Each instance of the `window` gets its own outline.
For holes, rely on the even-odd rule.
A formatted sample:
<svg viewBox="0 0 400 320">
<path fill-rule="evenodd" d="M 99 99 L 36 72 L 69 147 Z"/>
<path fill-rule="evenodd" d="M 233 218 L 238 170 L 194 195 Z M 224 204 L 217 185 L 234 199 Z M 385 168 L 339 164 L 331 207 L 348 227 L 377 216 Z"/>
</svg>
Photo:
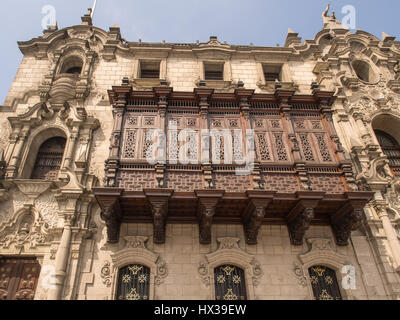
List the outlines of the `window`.
<svg viewBox="0 0 400 320">
<path fill-rule="evenodd" d="M 149 79 L 159 79 L 160 77 L 160 61 L 140 61 L 140 78 Z"/>
<path fill-rule="evenodd" d="M 62 66 L 60 73 L 78 75 L 78 76 L 81 74 L 82 70 L 83 64 L 82 60 L 78 57 L 74 56 L 66 59 Z"/>
<path fill-rule="evenodd" d="M 275 82 L 276 80 L 281 81 L 282 81 L 281 73 L 282 67 L 281 65 L 263 65 L 263 71 L 266 83 L 267 82 Z"/>
<path fill-rule="evenodd" d="M 372 70 L 368 63 L 364 61 L 358 60 L 357 60 L 352 63 L 352 66 L 358 78 L 366 82 L 371 82 L 373 81 L 373 77 Z"/>
<path fill-rule="evenodd" d="M 310 278 L 315 300 L 342 300 L 336 276 L 335 271 L 331 269 L 324 266 L 314 266 L 309 269 Z"/>
<path fill-rule="evenodd" d="M 56 180 L 57 175 L 60 168 L 64 152 L 65 145 L 66 143 L 66 139 L 62 137 L 55 137 L 47 140 L 43 143 L 39 149 L 36 159 L 35 165 L 30 179 L 52 180 Z"/>
<path fill-rule="evenodd" d="M 136 264 L 134 265 L 129 265 L 119 270 L 118 282 L 117 293 L 117 300 L 149 300 L 150 278 L 150 269 L 142 265 Z"/>
<path fill-rule="evenodd" d="M 204 74 L 205 80 L 224 80 L 223 74 L 224 72 L 224 63 L 213 63 L 205 62 L 204 65 Z"/>
<path fill-rule="evenodd" d="M 228 265 L 218 266 L 214 271 L 215 279 L 215 294 L 216 300 L 247 300 L 246 288 L 244 271 L 236 266 Z"/>
<path fill-rule="evenodd" d="M 0 300 L 33 300 L 35 295 L 36 288 L 41 268 L 38 262 L 34 259 L 4 258 L 6 259 L 0 259 Z"/>
<path fill-rule="evenodd" d="M 400 166 L 400 146 L 396 140 L 390 135 L 384 132 L 379 130 L 375 130 L 375 134 L 384 154 L 388 157 L 389 163 L 389 165 L 393 167 Z"/>
</svg>

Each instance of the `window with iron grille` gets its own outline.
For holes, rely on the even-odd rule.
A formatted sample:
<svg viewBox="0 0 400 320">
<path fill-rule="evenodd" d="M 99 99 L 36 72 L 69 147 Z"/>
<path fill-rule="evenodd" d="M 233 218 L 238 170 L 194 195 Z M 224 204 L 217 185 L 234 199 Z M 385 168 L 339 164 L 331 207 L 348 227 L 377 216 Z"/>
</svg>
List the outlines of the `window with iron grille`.
<svg viewBox="0 0 400 320">
<path fill-rule="evenodd" d="M 388 158 L 390 166 L 396 167 L 400 166 L 400 146 L 396 140 L 390 135 L 384 132 L 379 130 L 375 130 L 375 134 L 382 149 L 384 153 Z"/>
<path fill-rule="evenodd" d="M 204 70 L 205 80 L 224 80 L 223 74 L 224 68 L 224 63 L 204 63 Z"/>
<path fill-rule="evenodd" d="M 36 159 L 35 165 L 31 175 L 31 179 L 49 180 L 56 180 L 58 172 L 60 169 L 66 143 L 66 139 L 62 137 L 55 137 L 49 139 L 43 143 L 39 149 Z"/>
<path fill-rule="evenodd" d="M 156 79 L 160 78 L 160 61 L 140 61 L 140 78 L 151 78 Z"/>
<path fill-rule="evenodd" d="M 117 291 L 117 300 L 149 300 L 150 278 L 150 269 L 143 265 L 136 264 L 132 265 L 129 265 L 119 270 L 118 282 Z"/>
<path fill-rule="evenodd" d="M 240 268 L 235 266 L 229 265 L 218 266 L 214 271 L 215 279 L 215 294 L 216 300 L 247 300 L 245 277 L 244 271 Z"/>
<path fill-rule="evenodd" d="M 323 266 L 314 266 L 309 269 L 310 280 L 313 290 L 314 295 L 314 299 L 319 300 L 342 300 L 337 280 L 335 271 L 327 267 Z"/>
</svg>

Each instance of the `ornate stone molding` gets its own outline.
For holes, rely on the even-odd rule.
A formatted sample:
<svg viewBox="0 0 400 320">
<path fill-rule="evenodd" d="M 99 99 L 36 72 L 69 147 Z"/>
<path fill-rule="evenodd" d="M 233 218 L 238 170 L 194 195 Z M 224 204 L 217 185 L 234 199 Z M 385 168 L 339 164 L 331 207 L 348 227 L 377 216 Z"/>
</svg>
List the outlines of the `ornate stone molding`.
<svg viewBox="0 0 400 320">
<path fill-rule="evenodd" d="M 157 286 L 163 283 L 164 278 L 168 276 L 168 269 L 165 261 L 161 258 L 159 254 L 149 250 L 146 245 L 149 237 L 141 236 L 126 236 L 124 239 L 126 243 L 123 249 L 111 254 L 112 266 L 108 266 L 106 260 L 103 266 L 102 275 L 104 270 L 104 279 L 106 286 L 110 279 L 112 286 L 111 296 L 116 291 L 118 272 L 119 269 L 130 264 L 142 264 L 150 268 L 151 272 L 150 277 L 150 286 L 151 290 L 150 295 L 150 299 L 154 299 L 154 286 Z M 109 277 L 107 268 L 110 268 L 111 273 Z"/>
<path fill-rule="evenodd" d="M 110 287 L 112 283 L 111 266 L 109 261 L 105 261 L 103 266 L 101 270 L 101 276 L 103 284 L 107 287 Z"/>
<path fill-rule="evenodd" d="M 47 225 L 36 210 L 25 208 L 16 214 L 14 218 L 0 227 L 0 248 L 9 249 L 13 246 L 17 249 L 23 248 L 27 245 L 26 249 L 34 249 L 38 246 L 49 245 L 49 233 Z"/>
<path fill-rule="evenodd" d="M 309 277 L 309 268 L 316 265 L 322 265 L 333 269 L 336 273 L 339 283 L 341 283 L 342 277 L 341 270 L 346 263 L 345 261 L 345 257 L 337 253 L 334 249 L 333 244 L 331 239 L 319 238 L 310 238 L 306 240 L 310 249 L 307 253 L 299 255 L 299 262 L 296 262 L 293 270 L 299 284 L 304 287 L 308 287 L 309 295 L 310 299 L 313 299 L 313 291 Z M 352 299 L 352 295 L 351 290 L 345 290 L 340 287 L 340 291 L 345 299 Z"/>
<path fill-rule="evenodd" d="M 259 286 L 263 273 L 260 263 L 256 260 L 254 256 L 249 254 L 240 248 L 238 243 L 241 239 L 237 238 L 225 237 L 227 238 L 218 238 L 217 241 L 219 245 L 217 250 L 211 253 L 205 255 L 203 259 L 199 262 L 198 271 L 202 281 L 205 286 L 210 287 L 211 291 L 211 296 L 214 297 L 214 269 L 219 266 L 225 264 L 230 264 L 235 265 L 241 268 L 245 271 L 246 282 L 248 287 L 249 298 L 254 299 L 254 287 Z"/>
<path fill-rule="evenodd" d="M 369 162 L 369 167 L 364 169 L 357 177 L 356 179 L 362 183 L 370 186 L 372 190 L 384 190 L 388 184 L 392 181 L 393 177 L 389 168 L 389 162 L 386 156 L 382 157 L 378 157 Z"/>
</svg>

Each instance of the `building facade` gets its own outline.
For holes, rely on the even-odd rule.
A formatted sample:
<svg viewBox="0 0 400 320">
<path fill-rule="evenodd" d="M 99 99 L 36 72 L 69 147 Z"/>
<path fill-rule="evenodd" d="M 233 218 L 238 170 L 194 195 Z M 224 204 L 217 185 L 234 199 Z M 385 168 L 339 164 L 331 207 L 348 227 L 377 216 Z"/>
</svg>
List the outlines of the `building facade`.
<svg viewBox="0 0 400 320">
<path fill-rule="evenodd" d="M 24 57 L 0 114 L 0 299 L 45 300 L 59 299 L 132 300 L 142 299 L 241 300 L 296 299 L 400 299 L 400 43 L 385 33 L 381 39 L 363 31 L 351 32 L 326 11 L 323 15 L 323 27 L 313 40 L 302 41 L 290 28 L 284 47 L 238 46 L 222 43 L 214 36 L 205 44 L 127 42 L 116 25 L 107 32 L 93 26 L 89 10 L 79 25 L 62 29 L 50 28 L 37 38 L 18 44 Z"/>
</svg>

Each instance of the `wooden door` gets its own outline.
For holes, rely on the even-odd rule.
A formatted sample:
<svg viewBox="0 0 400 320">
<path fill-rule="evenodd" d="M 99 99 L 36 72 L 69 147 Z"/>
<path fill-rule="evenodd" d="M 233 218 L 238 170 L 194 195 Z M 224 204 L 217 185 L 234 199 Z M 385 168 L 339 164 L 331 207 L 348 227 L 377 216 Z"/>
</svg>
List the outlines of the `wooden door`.
<svg viewBox="0 0 400 320">
<path fill-rule="evenodd" d="M 36 259 L 2 258 L 4 259 L 0 259 L 0 300 L 33 300 L 34 298 L 41 267 L 40 266 Z"/>
</svg>

